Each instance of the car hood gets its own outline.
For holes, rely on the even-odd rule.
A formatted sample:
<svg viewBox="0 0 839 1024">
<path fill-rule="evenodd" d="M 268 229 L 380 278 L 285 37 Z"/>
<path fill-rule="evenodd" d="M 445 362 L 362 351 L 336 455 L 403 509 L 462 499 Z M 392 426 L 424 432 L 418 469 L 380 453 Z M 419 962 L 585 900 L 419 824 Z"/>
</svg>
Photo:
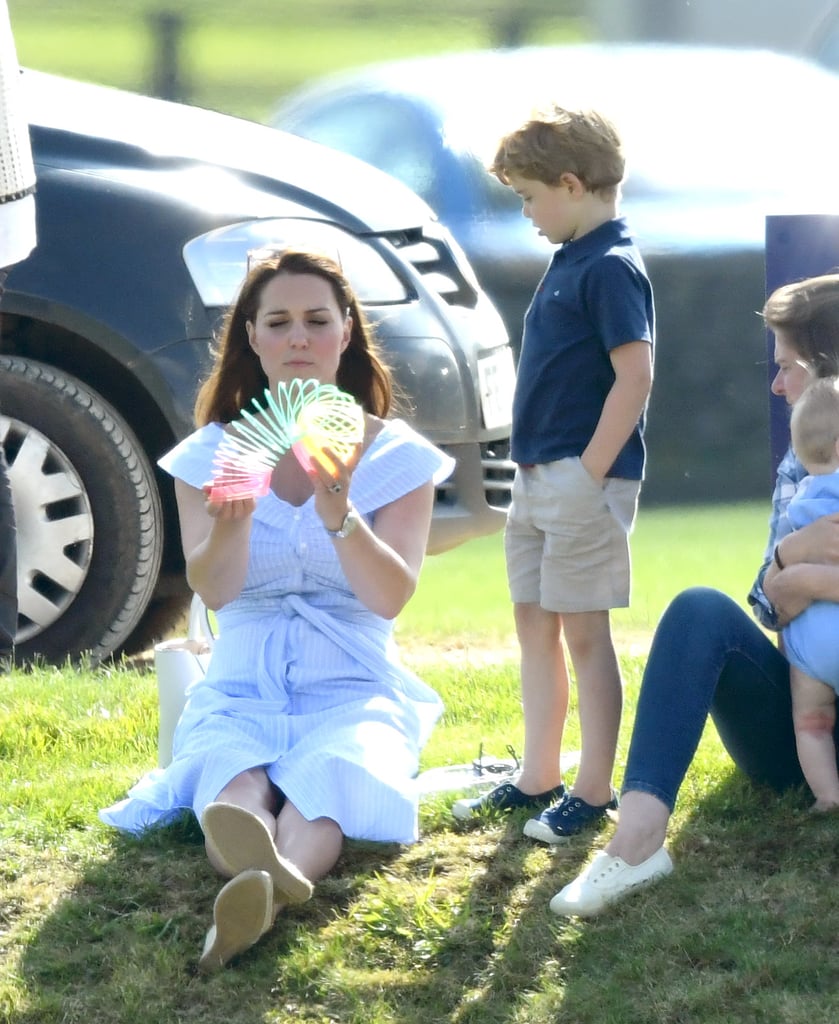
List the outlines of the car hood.
<svg viewBox="0 0 839 1024">
<path fill-rule="evenodd" d="M 421 226 L 436 217 L 427 205 L 404 184 L 357 159 L 270 127 L 196 107 L 156 99 L 108 87 L 71 80 L 27 69 L 22 74 L 30 125 L 100 139 L 138 149 L 158 160 L 190 160 L 277 181 L 308 195 L 317 195 L 333 206 L 351 212 L 372 234 L 400 231 Z"/>
</svg>

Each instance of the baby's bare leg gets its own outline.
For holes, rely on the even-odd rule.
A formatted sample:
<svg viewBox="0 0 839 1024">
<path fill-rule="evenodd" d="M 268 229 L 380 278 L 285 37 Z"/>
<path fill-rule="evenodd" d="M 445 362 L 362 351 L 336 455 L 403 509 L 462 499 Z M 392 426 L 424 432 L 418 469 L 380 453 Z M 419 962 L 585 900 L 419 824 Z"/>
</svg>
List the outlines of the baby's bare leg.
<svg viewBox="0 0 839 1024">
<path fill-rule="evenodd" d="M 833 736 L 836 714 L 835 693 L 831 687 L 809 676 L 792 665 L 790 671 L 794 726 L 799 760 L 806 779 L 816 799 L 813 810 L 822 811 L 839 807 L 839 774 L 837 770 L 836 749 Z"/>
</svg>

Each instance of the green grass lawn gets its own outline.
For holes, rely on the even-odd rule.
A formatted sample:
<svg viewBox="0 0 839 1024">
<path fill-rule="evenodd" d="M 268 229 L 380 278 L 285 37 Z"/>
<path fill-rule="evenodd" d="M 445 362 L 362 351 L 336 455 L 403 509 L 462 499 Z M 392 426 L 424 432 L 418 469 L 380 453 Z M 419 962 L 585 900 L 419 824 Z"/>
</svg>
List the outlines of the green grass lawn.
<svg viewBox="0 0 839 1024">
<path fill-rule="evenodd" d="M 782 798 L 753 789 L 733 769 L 710 726 L 681 793 L 668 841 L 678 869 L 671 878 L 588 924 L 553 918 L 546 904 L 609 831 L 552 851 L 519 836 L 525 815 L 471 829 L 456 824 L 449 813 L 453 792 L 423 799 L 420 843 L 412 847 L 349 843 L 334 873 L 319 885 L 314 900 L 283 915 L 270 935 L 231 968 L 210 978 L 196 974 L 195 965 L 219 883 L 208 866 L 195 824 L 169 828 L 138 842 L 99 825 L 96 809 L 119 797 L 156 759 L 156 679 L 127 667 L 89 672 L 49 669 L 0 677 L 0 1023 L 13 1024 L 132 1024 L 136 1021 L 243 1024 L 751 1024 L 833 1024 L 839 1011 L 835 897 L 837 818 L 809 816 L 807 794 L 795 791 Z M 496 536 L 429 560 L 415 604 L 404 620 L 406 658 L 442 693 L 448 708 L 424 754 L 423 767 L 471 759 L 482 740 L 494 754 L 521 740 L 518 676 L 509 638 L 500 542 Z M 687 583 L 713 582 L 741 598 L 759 556 L 766 510 L 741 505 L 728 509 L 642 511 L 635 538 L 636 594 L 644 606 L 631 623 L 631 635 L 652 625 L 669 597 Z M 621 646 L 627 698 L 616 775 L 620 780 L 644 657 L 633 644 Z M 570 750 L 579 742 L 573 707 L 566 740 Z"/>
<path fill-rule="evenodd" d="M 768 520 L 767 504 L 756 502 L 696 508 L 641 508 L 631 542 L 633 558 L 633 589 L 631 607 L 613 613 L 614 629 L 618 644 L 630 651 L 634 642 L 644 644 L 671 597 L 691 585 L 713 585 L 743 604 L 763 554 Z M 400 620 L 398 635 L 409 645 L 424 636 L 434 636 L 440 645 L 466 648 L 475 643 L 503 645 L 515 642 L 512 615 L 506 581 L 502 533 L 469 542 L 455 553 L 429 557 L 425 562 L 419 589 Z M 447 601 L 439 601 L 441 591 L 447 594 Z"/>
<path fill-rule="evenodd" d="M 124 0 L 110 5 L 97 0 L 8 0 L 20 63 L 27 67 L 142 92 L 150 91 L 154 79 L 155 53 L 154 17 L 158 11 L 179 11 L 184 27 L 180 48 L 181 80 L 189 102 L 260 121 L 267 119 L 282 95 L 318 75 L 375 61 L 492 46 L 497 40 L 497 24 L 510 4 L 433 0 L 419 6 L 403 0 L 378 0 L 374 3 L 345 3 L 340 0 L 309 0 L 303 5 L 278 4 L 272 0 L 244 0 L 232 7 L 214 0 Z M 529 0 L 536 13 L 527 31 L 526 41 L 549 43 L 583 38 L 587 31 L 584 18 L 564 16 L 580 4 L 556 1 L 542 12 Z"/>
</svg>

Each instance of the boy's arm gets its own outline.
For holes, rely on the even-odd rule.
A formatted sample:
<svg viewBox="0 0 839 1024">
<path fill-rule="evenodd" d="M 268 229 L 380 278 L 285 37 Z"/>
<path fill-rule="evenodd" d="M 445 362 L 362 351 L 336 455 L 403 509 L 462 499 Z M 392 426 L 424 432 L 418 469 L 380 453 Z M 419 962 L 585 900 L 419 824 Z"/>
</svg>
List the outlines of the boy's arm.
<svg viewBox="0 0 839 1024">
<path fill-rule="evenodd" d="M 615 373 L 615 381 L 607 396 L 595 431 L 581 458 L 584 468 L 596 480 L 602 482 L 638 423 L 650 393 L 653 377 L 651 344 L 646 341 L 632 341 L 610 350 L 610 357 Z"/>
</svg>

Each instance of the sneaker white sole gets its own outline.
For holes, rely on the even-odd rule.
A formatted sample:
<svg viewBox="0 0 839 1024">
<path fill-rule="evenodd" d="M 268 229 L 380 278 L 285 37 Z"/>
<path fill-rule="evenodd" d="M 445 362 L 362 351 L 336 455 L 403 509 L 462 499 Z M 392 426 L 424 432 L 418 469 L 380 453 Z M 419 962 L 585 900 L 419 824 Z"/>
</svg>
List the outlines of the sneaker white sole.
<svg viewBox="0 0 839 1024">
<path fill-rule="evenodd" d="M 523 835 L 529 838 L 543 842 L 552 845 L 558 845 L 567 842 L 574 837 L 557 835 L 548 825 L 536 818 L 527 819 L 527 821 L 523 827 Z"/>
<path fill-rule="evenodd" d="M 523 836 L 552 845 L 559 845 L 573 841 L 579 836 L 586 834 L 595 829 L 615 813 L 616 809 L 610 806 L 605 809 L 601 818 L 587 821 L 578 831 L 568 835 L 558 834 L 547 824 L 537 817 L 528 819 L 523 828 Z"/>
<path fill-rule="evenodd" d="M 456 801 L 452 804 L 451 812 L 454 817 L 461 821 L 477 820 L 485 813 L 491 811 L 498 813 L 504 813 L 529 808 L 532 814 L 534 810 L 540 810 L 554 803 L 564 796 L 564 790 L 558 792 L 557 789 L 531 797 L 520 792 L 518 799 L 531 800 L 530 805 L 522 802 L 500 808 L 496 806 L 488 806 L 482 801 L 499 787 L 495 786 L 489 792 L 478 798 L 463 798 Z M 506 784 L 500 783 L 500 787 Z"/>
<path fill-rule="evenodd" d="M 640 865 L 630 865 L 618 857 L 614 857 L 603 851 L 598 852 L 581 874 L 554 896 L 550 902 L 550 911 L 561 916 L 592 917 L 630 893 L 672 873 L 673 863 L 666 849 L 662 847 Z"/>
</svg>

